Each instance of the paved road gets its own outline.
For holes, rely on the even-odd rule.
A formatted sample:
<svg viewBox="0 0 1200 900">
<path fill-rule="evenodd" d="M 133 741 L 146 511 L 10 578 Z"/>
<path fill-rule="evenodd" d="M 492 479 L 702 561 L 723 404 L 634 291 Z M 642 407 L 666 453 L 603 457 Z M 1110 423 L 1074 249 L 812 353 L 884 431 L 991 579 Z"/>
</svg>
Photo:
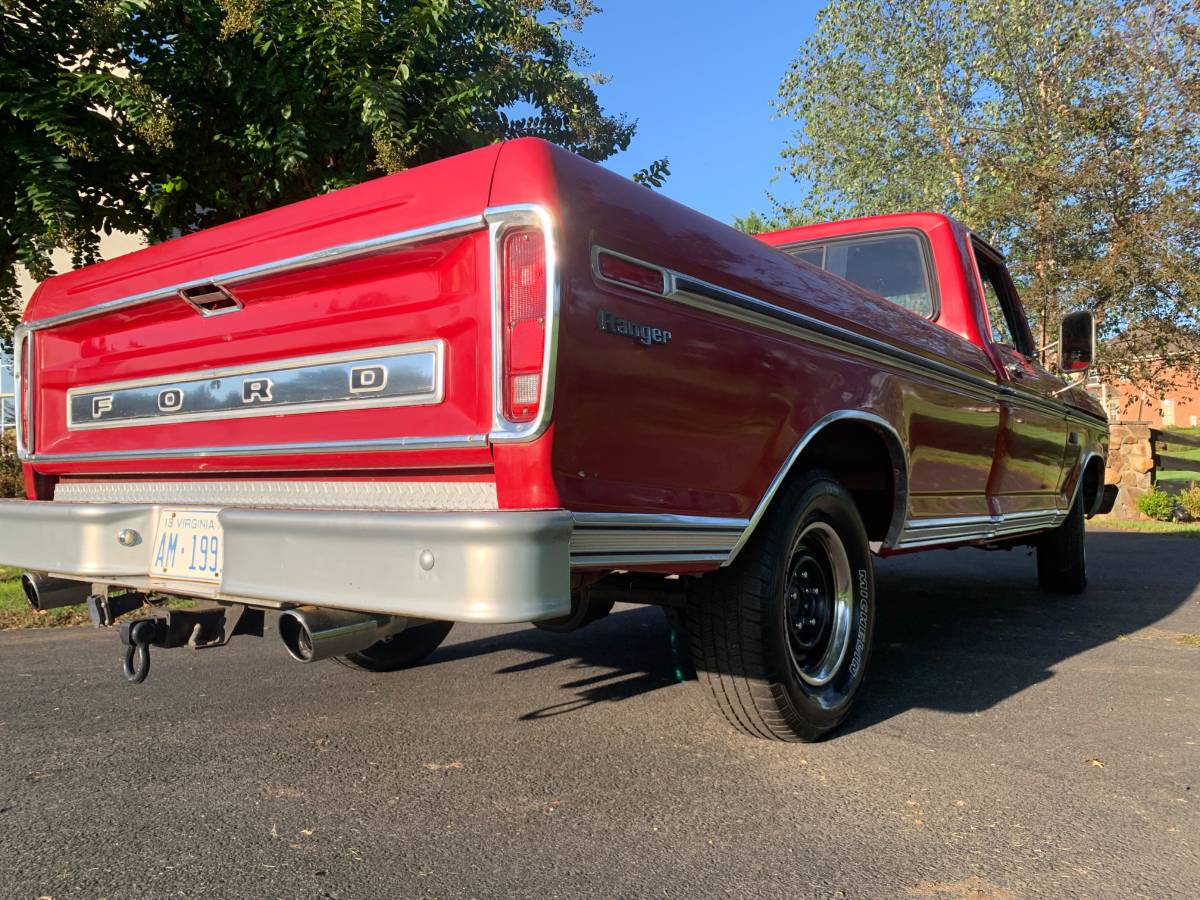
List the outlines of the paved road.
<svg viewBox="0 0 1200 900">
<path fill-rule="evenodd" d="M 277 643 L 241 638 L 226 650 L 158 652 L 150 681 L 138 688 L 118 681 L 116 636 L 83 629 L 0 634 L 0 895 L 13 898 L 705 897 L 876 898 L 1195 897 L 1200 878 L 1200 648 L 1177 644 L 1178 634 L 1200 633 L 1200 542 L 1184 538 L 1098 532 L 1088 538 L 1095 588 L 1084 598 L 1052 599 L 1032 591 L 1033 564 L 1026 555 L 964 551 L 890 560 L 879 567 L 885 603 L 865 699 L 847 731 L 819 746 L 765 744 L 733 733 L 710 716 L 690 684 L 676 684 L 668 631 L 658 610 L 629 608 L 574 636 L 551 636 L 529 628 L 459 627 L 427 667 L 399 675 L 373 676 L 334 664 L 295 665 Z"/>
</svg>

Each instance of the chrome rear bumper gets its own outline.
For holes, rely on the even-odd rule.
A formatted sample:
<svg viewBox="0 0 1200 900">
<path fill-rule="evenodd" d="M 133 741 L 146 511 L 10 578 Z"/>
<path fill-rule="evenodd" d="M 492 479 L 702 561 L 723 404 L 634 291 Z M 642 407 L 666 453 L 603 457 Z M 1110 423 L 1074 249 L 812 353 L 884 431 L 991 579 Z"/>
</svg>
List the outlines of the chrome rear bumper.
<svg viewBox="0 0 1200 900">
<path fill-rule="evenodd" d="M 570 541 L 574 519 L 569 511 L 404 512 L 223 508 L 218 513 L 224 536 L 224 570 L 219 584 L 161 580 L 148 577 L 160 505 L 56 502 L 0 500 L 0 564 L 82 580 L 174 594 L 262 605 L 307 604 L 382 614 L 459 621 L 506 623 L 536 621 L 566 615 L 570 609 Z M 117 538 L 124 531 L 136 532 L 140 540 L 128 547 Z"/>
</svg>

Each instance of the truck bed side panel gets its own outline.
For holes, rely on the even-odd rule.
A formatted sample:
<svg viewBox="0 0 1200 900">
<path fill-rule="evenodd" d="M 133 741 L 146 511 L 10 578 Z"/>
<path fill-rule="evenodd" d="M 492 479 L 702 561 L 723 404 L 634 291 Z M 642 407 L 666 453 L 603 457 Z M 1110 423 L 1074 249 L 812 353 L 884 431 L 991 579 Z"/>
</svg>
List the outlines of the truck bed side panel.
<svg viewBox="0 0 1200 900">
<path fill-rule="evenodd" d="M 555 480 L 564 505 L 575 510 L 672 513 L 747 518 L 799 440 L 820 417 L 840 409 L 872 411 L 891 423 L 912 452 L 910 462 L 911 514 L 987 514 L 984 494 L 998 420 L 990 362 L 966 341 L 863 290 L 833 282 L 815 269 L 627 180 L 558 153 L 555 161 L 562 193 L 564 279 L 553 459 Z M 810 330 L 763 327 L 722 311 L 715 312 L 598 281 L 592 273 L 592 248 L 603 247 L 905 351 L 911 362 L 855 352 L 817 340 Z M 598 329 L 600 311 L 671 332 L 670 343 L 649 345 Z M 911 361 L 914 356 L 952 369 L 963 378 L 935 378 Z"/>
</svg>

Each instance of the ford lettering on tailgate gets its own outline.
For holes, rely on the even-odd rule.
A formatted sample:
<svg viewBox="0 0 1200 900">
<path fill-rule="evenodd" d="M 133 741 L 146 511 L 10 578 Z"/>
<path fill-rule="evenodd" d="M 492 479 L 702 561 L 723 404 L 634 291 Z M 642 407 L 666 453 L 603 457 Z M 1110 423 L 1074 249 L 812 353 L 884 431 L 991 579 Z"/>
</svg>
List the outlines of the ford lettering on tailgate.
<svg viewBox="0 0 1200 900">
<path fill-rule="evenodd" d="M 430 404 L 442 401 L 444 347 L 440 340 L 285 360 L 274 360 L 268 363 L 170 375 L 164 377 L 75 388 L 68 391 L 68 424 L 71 429 L 157 424 L 167 421 L 188 421 L 366 407 Z"/>
</svg>

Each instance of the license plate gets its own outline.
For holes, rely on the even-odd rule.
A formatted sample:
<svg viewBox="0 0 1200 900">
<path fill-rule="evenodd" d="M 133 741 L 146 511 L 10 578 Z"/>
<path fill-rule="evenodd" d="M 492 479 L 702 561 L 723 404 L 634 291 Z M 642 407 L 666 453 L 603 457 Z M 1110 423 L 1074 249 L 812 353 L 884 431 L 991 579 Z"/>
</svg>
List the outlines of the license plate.
<svg viewBox="0 0 1200 900">
<path fill-rule="evenodd" d="M 217 512 L 210 510 L 164 509 L 159 516 L 149 575 L 166 578 L 219 583 L 223 562 L 223 535 Z"/>
</svg>

